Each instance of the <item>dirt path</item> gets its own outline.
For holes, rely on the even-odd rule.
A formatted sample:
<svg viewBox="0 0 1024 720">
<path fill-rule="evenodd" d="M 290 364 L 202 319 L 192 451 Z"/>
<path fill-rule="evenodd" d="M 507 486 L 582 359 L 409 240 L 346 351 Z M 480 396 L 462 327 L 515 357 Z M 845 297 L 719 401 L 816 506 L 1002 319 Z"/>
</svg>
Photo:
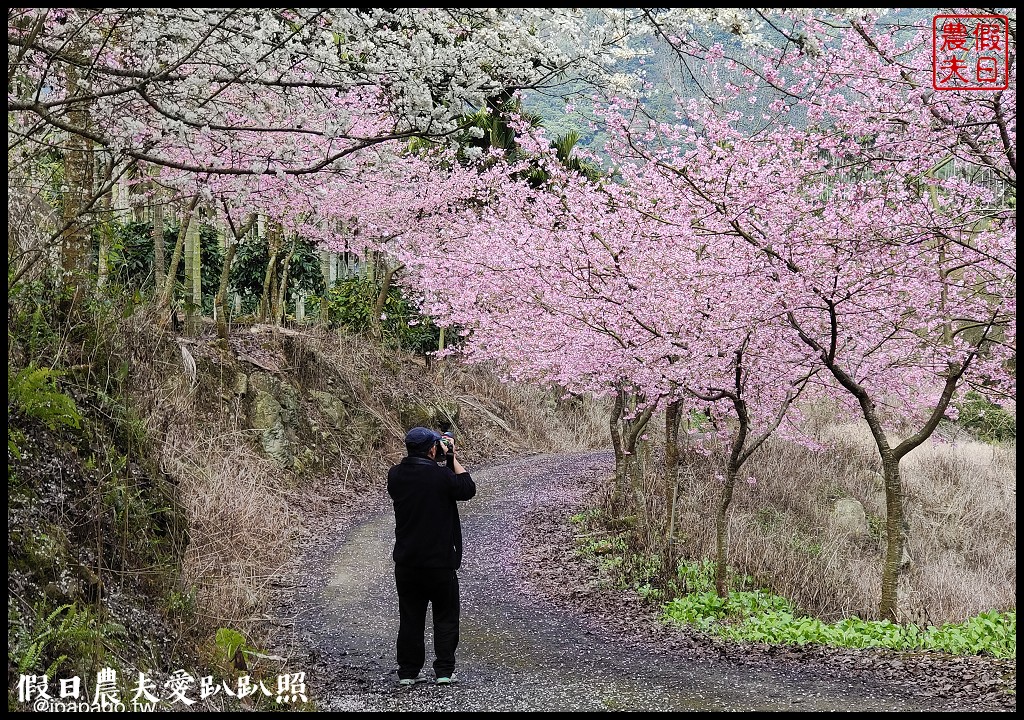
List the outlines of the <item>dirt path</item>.
<svg viewBox="0 0 1024 720">
<path fill-rule="evenodd" d="M 896 711 L 1006 709 L 981 687 L 976 700 L 942 696 L 942 687 L 865 672 L 871 654 L 805 657 L 796 662 L 765 656 L 754 662 L 747 654 L 656 635 L 648 610 L 632 618 L 628 600 L 602 612 L 600 597 L 588 591 L 579 566 L 559 576 L 559 568 L 570 568 L 572 560 L 556 525 L 581 499 L 580 481 L 608 471 L 612 459 L 607 451 L 571 455 L 537 456 L 472 471 L 478 486 L 477 498 L 461 504 L 466 550 L 460 577 L 463 603 L 461 642 L 458 652 L 457 685 L 444 689 L 429 684 L 399 689 L 394 668 L 394 640 L 397 630 L 397 608 L 390 557 L 394 518 L 384 495 L 367 516 L 336 531 L 317 532 L 292 590 L 282 602 L 279 617 L 290 618 L 292 671 L 304 670 L 318 709 L 329 711 L 493 711 L 718 710 Z M 428 630 L 427 668 L 432 659 Z"/>
</svg>

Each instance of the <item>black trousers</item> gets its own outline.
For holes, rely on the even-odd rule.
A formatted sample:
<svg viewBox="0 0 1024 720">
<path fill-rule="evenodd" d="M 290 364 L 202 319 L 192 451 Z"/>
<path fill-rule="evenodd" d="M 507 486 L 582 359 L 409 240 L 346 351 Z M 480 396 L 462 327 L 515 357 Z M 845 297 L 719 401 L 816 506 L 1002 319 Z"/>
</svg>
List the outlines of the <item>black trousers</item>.
<svg viewBox="0 0 1024 720">
<path fill-rule="evenodd" d="M 395 577 L 399 608 L 400 623 L 397 641 L 397 654 L 398 674 L 400 679 L 415 678 L 423 667 L 425 660 L 425 626 L 427 606 L 431 604 L 433 620 L 434 659 L 433 666 L 436 677 L 451 677 L 455 667 L 455 655 L 459 640 L 460 596 L 457 572 L 451 568 L 430 568 L 404 567 L 395 565 Z"/>
</svg>

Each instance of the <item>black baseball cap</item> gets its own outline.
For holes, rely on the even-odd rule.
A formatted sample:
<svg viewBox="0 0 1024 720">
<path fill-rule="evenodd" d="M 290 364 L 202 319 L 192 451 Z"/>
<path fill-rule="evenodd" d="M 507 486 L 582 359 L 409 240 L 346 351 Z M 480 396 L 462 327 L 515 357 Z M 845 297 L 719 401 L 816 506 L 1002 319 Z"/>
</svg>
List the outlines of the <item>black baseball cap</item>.
<svg viewBox="0 0 1024 720">
<path fill-rule="evenodd" d="M 419 452 L 426 453 L 438 441 L 442 438 L 441 434 L 426 427 L 418 426 L 410 429 L 405 436 L 405 443 L 406 447 L 409 452 Z"/>
</svg>

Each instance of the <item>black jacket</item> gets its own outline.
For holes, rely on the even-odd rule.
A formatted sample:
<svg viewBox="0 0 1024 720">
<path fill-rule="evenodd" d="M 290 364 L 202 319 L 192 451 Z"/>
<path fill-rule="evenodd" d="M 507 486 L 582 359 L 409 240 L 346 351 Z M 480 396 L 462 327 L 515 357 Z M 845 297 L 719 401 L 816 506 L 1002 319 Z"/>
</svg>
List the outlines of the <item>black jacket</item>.
<svg viewBox="0 0 1024 720">
<path fill-rule="evenodd" d="M 461 525 L 456 501 L 464 501 L 474 497 L 477 488 L 468 471 L 457 475 L 449 467 L 440 465 L 426 457 L 408 456 L 388 471 L 387 490 L 394 504 L 396 538 L 393 554 L 394 563 L 401 566 L 456 569 L 460 567 L 462 556 L 462 538 Z"/>
</svg>

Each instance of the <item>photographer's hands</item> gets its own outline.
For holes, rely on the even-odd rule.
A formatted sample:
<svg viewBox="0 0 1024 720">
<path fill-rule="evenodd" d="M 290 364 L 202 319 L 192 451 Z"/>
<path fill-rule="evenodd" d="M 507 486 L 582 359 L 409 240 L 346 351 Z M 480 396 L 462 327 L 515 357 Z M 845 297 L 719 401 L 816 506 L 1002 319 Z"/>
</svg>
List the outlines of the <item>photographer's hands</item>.
<svg viewBox="0 0 1024 720">
<path fill-rule="evenodd" d="M 453 470 L 456 474 L 460 474 L 466 472 L 465 468 L 461 465 L 456 456 L 456 445 L 454 437 L 450 433 L 445 433 L 440 441 L 444 446 L 446 450 L 446 465 Z"/>
</svg>

